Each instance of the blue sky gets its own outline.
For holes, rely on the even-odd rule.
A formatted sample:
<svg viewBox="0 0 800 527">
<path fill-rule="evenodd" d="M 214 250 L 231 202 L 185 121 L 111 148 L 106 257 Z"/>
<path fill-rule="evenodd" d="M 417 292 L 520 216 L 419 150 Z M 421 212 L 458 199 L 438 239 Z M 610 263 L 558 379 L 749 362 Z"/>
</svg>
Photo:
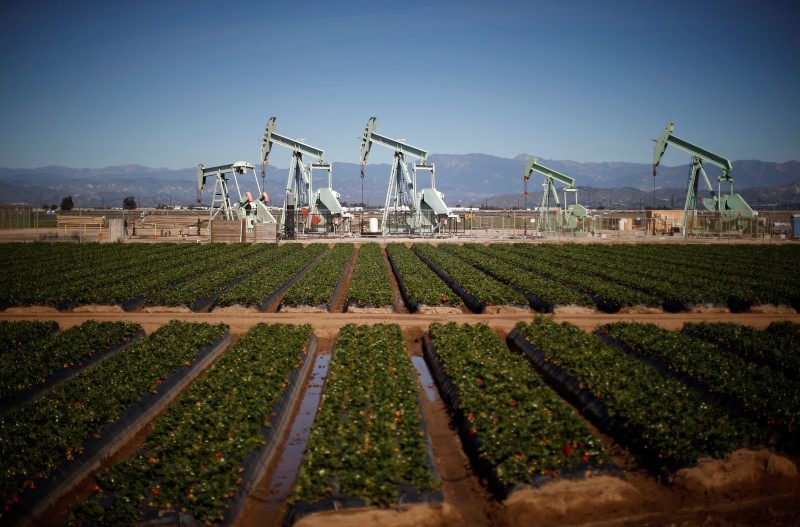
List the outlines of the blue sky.
<svg viewBox="0 0 800 527">
<path fill-rule="evenodd" d="M 377 131 L 438 154 L 484 153 L 508 158 L 525 152 L 548 160 L 652 162 L 652 141 L 669 121 L 675 121 L 675 134 L 731 159 L 800 160 L 800 58 L 799 3 L 790 1 L 476 1 L 208 1 L 5 0 L 0 7 L 0 167 L 33 168 L 52 164 L 94 168 L 125 164 L 175 168 L 259 160 L 260 142 L 268 117 L 277 116 L 277 131 L 326 150 L 326 160 L 358 163 L 360 137 L 369 116 L 378 116 Z M 276 148 L 269 163 L 282 168 L 289 166 L 290 151 Z M 673 149 L 663 158 L 666 165 L 688 164 L 687 155 Z M 375 146 L 369 163 L 388 162 L 392 152 Z"/>
</svg>

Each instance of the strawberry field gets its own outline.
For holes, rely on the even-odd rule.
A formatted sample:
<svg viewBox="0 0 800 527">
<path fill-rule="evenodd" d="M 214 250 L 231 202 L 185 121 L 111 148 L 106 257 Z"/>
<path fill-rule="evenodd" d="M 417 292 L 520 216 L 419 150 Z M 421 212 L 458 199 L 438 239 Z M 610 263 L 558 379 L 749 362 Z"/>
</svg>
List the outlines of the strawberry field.
<svg viewBox="0 0 800 527">
<path fill-rule="evenodd" d="M 406 307 L 413 312 L 418 306 L 465 305 L 474 313 L 498 306 L 526 306 L 535 311 L 550 312 L 561 306 L 583 306 L 607 312 L 642 306 L 678 313 L 711 306 L 739 313 L 765 304 L 795 311 L 800 307 L 800 283 L 793 278 L 800 251 L 798 246 L 689 246 L 663 245 L 443 244 L 387 245 L 388 267 L 378 244 L 367 244 L 357 252 L 352 244 L 266 245 L 231 245 L 215 244 L 90 245 L 4 244 L 2 254 L 3 273 L 0 277 L 0 307 L 51 306 L 66 311 L 82 305 L 116 305 L 129 312 L 149 307 L 187 307 L 194 311 L 208 311 L 218 307 L 241 305 L 263 310 L 280 308 L 274 302 L 286 295 L 280 306 L 329 306 L 334 290 L 344 285 L 347 304 L 379 307 L 391 304 L 389 283 L 383 276 L 391 271 L 400 286 Z M 348 267 L 358 272 L 351 284 L 339 284 Z"/>
<path fill-rule="evenodd" d="M 800 449 L 800 291 L 793 275 L 800 253 L 794 246 L 604 245 L 366 243 L 247 245 L 157 243 L 136 245 L 6 244 L 0 252 L 0 454 L 1 526 L 37 521 L 71 525 L 144 524 L 288 525 L 344 510 L 374 509 L 394 514 L 420 506 L 446 524 L 478 513 L 477 525 L 525 525 L 512 512 L 527 489 L 552 489 L 555 482 L 632 482 L 666 501 L 629 514 L 673 514 L 666 503 L 682 473 L 712 461 L 729 462 L 742 452 L 767 452 L 796 467 Z M 319 404 L 303 405 L 313 381 L 322 394 Z M 628 515 L 624 500 L 604 514 Z M 771 500 L 794 487 L 770 487 Z M 711 490 L 698 493 L 704 501 L 717 499 Z M 308 430 L 289 433 L 301 421 Z"/>
</svg>

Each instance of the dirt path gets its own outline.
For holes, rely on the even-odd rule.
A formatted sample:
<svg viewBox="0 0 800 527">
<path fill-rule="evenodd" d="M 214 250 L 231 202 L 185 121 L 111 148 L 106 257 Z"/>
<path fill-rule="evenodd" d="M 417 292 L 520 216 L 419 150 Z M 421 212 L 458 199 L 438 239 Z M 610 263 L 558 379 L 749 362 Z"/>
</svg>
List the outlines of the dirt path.
<svg viewBox="0 0 800 527">
<path fill-rule="evenodd" d="M 393 292 L 394 306 L 396 313 L 401 314 L 408 314 L 409 311 L 403 300 L 399 285 L 397 281 L 397 278 L 391 268 L 385 246 L 383 246 L 382 251 L 384 258 L 384 263 L 388 273 Z"/>
<path fill-rule="evenodd" d="M 0 312 L 0 320 L 55 320 L 64 329 L 80 324 L 89 319 L 101 321 L 127 321 L 140 323 L 148 334 L 171 320 L 180 320 L 196 322 L 225 323 L 230 326 L 232 334 L 242 334 L 258 322 L 274 322 L 298 324 L 309 323 L 313 326 L 318 336 L 336 334 L 341 326 L 350 323 L 364 324 L 395 323 L 404 328 L 426 329 L 433 322 L 485 323 L 494 328 L 509 331 L 518 321 L 530 321 L 537 313 L 520 311 L 489 314 L 451 313 L 444 314 L 430 313 L 405 314 L 399 313 L 313 313 L 295 312 L 261 313 L 252 311 L 239 313 L 227 312 L 194 313 L 180 310 L 157 312 L 127 312 L 105 306 L 85 307 L 79 312 L 60 312 L 52 308 L 35 307 L 13 308 Z M 685 322 L 715 321 L 720 322 L 733 322 L 752 326 L 761 329 L 766 328 L 770 322 L 784 320 L 800 323 L 800 314 L 752 313 L 633 313 L 629 314 L 585 313 L 547 315 L 559 322 L 566 321 L 588 331 L 604 324 L 618 321 L 649 322 L 668 329 L 680 329 Z"/>
<path fill-rule="evenodd" d="M 345 311 L 345 306 L 350 284 L 351 283 L 358 260 L 360 250 L 360 246 L 354 246 L 353 252 L 344 272 L 345 273 L 343 278 L 331 301 L 330 312 L 335 313 L 341 313 Z"/>
</svg>

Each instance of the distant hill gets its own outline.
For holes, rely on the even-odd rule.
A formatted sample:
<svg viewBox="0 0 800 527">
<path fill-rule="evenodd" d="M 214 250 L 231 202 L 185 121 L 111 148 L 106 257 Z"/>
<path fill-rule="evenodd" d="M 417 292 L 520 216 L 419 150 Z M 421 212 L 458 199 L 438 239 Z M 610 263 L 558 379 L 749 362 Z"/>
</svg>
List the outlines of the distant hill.
<svg viewBox="0 0 800 527">
<path fill-rule="evenodd" d="M 195 167 L 177 170 L 133 165 L 94 169 L 51 166 L 33 169 L 0 168 L 0 203 L 58 204 L 64 196 L 72 195 L 76 204 L 83 207 L 120 206 L 124 197 L 133 195 L 141 207 L 160 204 L 194 205 L 197 197 Z M 613 162 L 579 163 L 575 161 L 539 159 L 539 163 L 574 178 L 579 189 L 579 202 L 592 205 L 617 203 L 626 206 L 653 205 L 653 186 L 656 187 L 656 205 L 673 204 L 682 209 L 689 167 L 688 163 L 682 166 L 660 166 L 656 178 L 652 177 L 652 166 L 648 164 Z M 428 162 L 435 164 L 436 187 L 445 194 L 445 202 L 450 206 L 476 205 L 501 200 L 515 206 L 517 198 L 523 206 L 523 170 L 529 155 L 522 154 L 512 159 L 476 153 L 460 155 L 431 154 Z M 773 163 L 754 160 L 742 160 L 733 162 L 734 190 L 742 194 L 750 204 L 800 202 L 800 162 Z M 360 202 L 363 190 L 364 201 L 373 206 L 383 204 L 391 168 L 388 164 L 367 165 L 362 183 L 359 164 L 333 162 L 333 186 L 347 203 Z M 275 204 L 280 206 L 289 170 L 268 166 L 266 187 Z M 528 183 L 528 208 L 540 203 L 543 178 L 534 173 Z M 256 183 L 252 175 L 239 179 L 243 190 L 255 191 Z M 706 170 L 715 189 L 719 170 L 709 165 Z M 327 185 L 327 173 L 316 172 L 314 186 Z M 430 187 L 429 172 L 420 172 L 418 186 Z M 207 188 L 201 197 L 203 204 L 210 204 L 212 189 Z"/>
</svg>

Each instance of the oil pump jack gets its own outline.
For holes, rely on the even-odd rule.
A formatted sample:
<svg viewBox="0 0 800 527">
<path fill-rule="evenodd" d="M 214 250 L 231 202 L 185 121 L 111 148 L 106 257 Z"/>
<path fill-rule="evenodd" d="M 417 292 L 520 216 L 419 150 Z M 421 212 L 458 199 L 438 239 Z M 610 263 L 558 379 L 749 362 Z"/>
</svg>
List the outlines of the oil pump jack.
<svg viewBox="0 0 800 527">
<path fill-rule="evenodd" d="M 587 210 L 577 202 L 577 193 L 578 189 L 574 187 L 575 179 L 539 164 L 537 157 L 531 157 L 527 163 L 524 174 L 524 192 L 527 197 L 527 182 L 531 175 L 535 171 L 546 176 L 543 185 L 544 190 L 540 209 L 539 230 L 544 231 L 579 230 L 585 227 L 588 216 Z M 554 181 L 567 185 L 563 188 L 564 196 L 564 207 L 562 211 Z M 567 193 L 575 194 L 575 205 L 567 205 Z M 555 203 L 555 209 L 550 217 L 550 196 L 551 192 Z"/>
<path fill-rule="evenodd" d="M 332 165 L 323 161 L 324 151 L 300 141 L 283 136 L 275 132 L 276 117 L 272 117 L 268 120 L 262 142 L 261 155 L 262 166 L 266 166 L 273 145 L 279 145 L 292 150 L 292 163 L 290 168 L 284 195 L 284 207 L 281 214 L 281 223 L 284 237 L 294 237 L 296 232 L 327 232 L 338 227 L 340 232 L 349 230 L 349 221 L 353 215 L 345 214 L 339 200 L 340 194 L 332 189 Z M 313 169 L 320 169 L 328 171 L 328 186 L 313 190 Z M 317 161 L 306 164 L 303 159 L 303 154 L 311 157 Z"/>
<path fill-rule="evenodd" d="M 435 166 L 426 162 L 427 152 L 402 141 L 384 136 L 376 132 L 376 117 L 371 117 L 368 121 L 362 138 L 360 155 L 362 178 L 372 144 L 376 143 L 394 150 L 394 159 L 388 185 L 382 220 L 382 232 L 385 236 L 391 232 L 430 233 L 438 232 L 447 221 L 449 211 L 443 200 L 444 194 L 435 189 Z M 431 187 L 419 190 L 417 183 L 417 171 L 429 171 L 431 176 Z M 404 159 L 406 155 L 419 159 L 420 163 L 414 163 L 411 178 Z M 394 213 L 394 218 L 390 218 L 390 211 Z"/>
<path fill-rule="evenodd" d="M 744 229 L 748 220 L 758 216 L 739 194 L 733 193 L 733 179 L 730 175 L 733 166 L 730 161 L 707 150 L 675 136 L 673 132 L 674 122 L 669 122 L 657 140 L 654 148 L 653 165 L 653 176 L 656 177 L 656 170 L 665 152 L 668 145 L 672 145 L 692 155 L 691 169 L 688 181 L 687 193 L 681 225 L 681 234 L 685 236 L 692 226 L 696 212 L 696 204 L 699 178 L 701 176 L 712 198 L 703 198 L 702 202 L 706 209 L 715 213 L 722 219 L 724 224 L 740 232 Z M 703 160 L 722 168 L 722 173 L 718 180 L 718 188 L 716 194 L 703 167 Z M 721 185 L 723 181 L 730 183 L 730 192 L 726 195 L 721 194 Z"/>
<path fill-rule="evenodd" d="M 264 189 L 260 189 L 260 195 L 256 198 L 249 192 L 242 193 L 237 176 L 246 174 L 248 170 L 252 171 L 257 190 L 259 186 L 254 165 L 244 161 L 239 161 L 235 163 L 206 168 L 203 164 L 199 164 L 196 171 L 197 179 L 198 202 L 209 178 L 214 178 L 215 183 L 214 192 L 210 209 L 210 221 L 221 215 L 226 220 L 246 220 L 246 229 L 251 232 L 255 223 L 276 223 L 275 219 L 267 208 L 269 199 Z M 239 198 L 237 202 L 231 202 L 228 174 L 232 176 Z"/>
</svg>

